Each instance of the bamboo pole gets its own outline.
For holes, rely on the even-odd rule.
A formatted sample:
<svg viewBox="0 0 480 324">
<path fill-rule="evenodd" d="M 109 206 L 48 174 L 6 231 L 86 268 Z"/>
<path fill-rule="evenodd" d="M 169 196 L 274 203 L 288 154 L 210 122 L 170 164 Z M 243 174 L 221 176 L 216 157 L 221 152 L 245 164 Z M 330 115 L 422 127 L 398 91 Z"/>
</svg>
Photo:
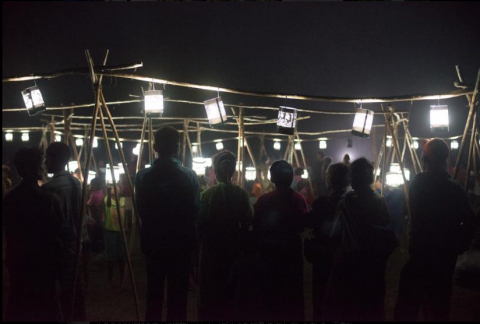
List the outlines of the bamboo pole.
<svg viewBox="0 0 480 324">
<path fill-rule="evenodd" d="M 198 149 L 200 156 L 202 156 L 203 158 L 202 147 L 201 136 L 201 132 L 200 127 L 198 121 L 197 124 L 197 129 L 198 127 L 197 136 Z"/>
<path fill-rule="evenodd" d="M 453 178 L 456 179 L 460 170 L 460 164 L 467 136 L 471 121 L 471 118 L 473 114 L 475 106 L 475 102 L 478 91 L 480 80 L 480 68 L 477 75 L 477 78 L 474 90 L 472 97 L 470 101 L 470 106 L 464 131 L 462 138 L 460 147 L 455 166 L 455 170 Z"/>
<path fill-rule="evenodd" d="M 187 141 L 187 145 L 189 149 L 192 161 L 193 161 L 193 156 L 194 158 L 192 147 L 191 141 L 189 135 L 187 131 L 187 138 L 186 136 Z M 187 119 L 186 123 L 188 128 L 189 121 Z"/>
<path fill-rule="evenodd" d="M 412 160 L 412 162 L 415 172 L 415 174 L 418 174 L 420 169 L 422 168 L 417 167 L 417 160 L 414 147 L 412 147 L 412 139 L 409 133 L 409 132 L 406 120 L 403 120 L 403 124 L 405 136 L 407 140 L 406 142 L 409 149 Z"/>
<path fill-rule="evenodd" d="M 384 195 L 386 172 L 388 156 L 389 151 L 387 149 L 387 144 L 386 146 L 388 131 L 389 129 L 388 124 L 389 126 L 389 121 L 385 114 L 385 119 L 384 138 L 383 143 L 384 147 L 383 148 L 384 152 L 383 157 L 382 178 L 381 185 L 381 195 Z"/>
<path fill-rule="evenodd" d="M 301 167 L 300 161 L 299 160 L 298 155 L 295 148 L 294 147 L 293 154 L 293 155 L 297 169 L 299 167 Z"/>
<path fill-rule="evenodd" d="M 188 134 L 188 127 L 186 121 L 187 120 L 184 120 L 183 125 L 184 132 L 183 133 L 182 150 L 182 165 L 185 166 L 186 154 L 186 141 Z"/>
<path fill-rule="evenodd" d="M 244 189 L 244 181 L 246 164 L 244 160 L 244 152 L 245 154 L 244 145 L 244 135 L 245 137 L 244 130 L 244 112 L 243 108 L 239 108 L 239 137 L 240 154 L 239 175 L 239 186 Z"/>
<path fill-rule="evenodd" d="M 151 117 L 148 117 L 149 138 L 149 164 L 151 164 L 154 158 L 153 141 L 154 134 L 153 133 L 153 128 L 152 121 Z"/>
<path fill-rule="evenodd" d="M 55 142 L 55 130 L 54 117 L 51 117 L 51 122 L 49 123 L 50 133 L 50 144 L 54 142 Z"/>
<path fill-rule="evenodd" d="M 140 143 L 140 147 L 139 154 L 137 158 L 136 174 L 140 170 L 143 158 L 143 153 L 145 134 L 146 128 L 147 122 L 148 122 L 146 117 L 145 116 L 143 123 L 141 136 Z"/>
<path fill-rule="evenodd" d="M 68 134 L 68 135 L 72 144 L 72 148 L 74 153 L 74 156 L 77 162 L 80 173 L 79 172 L 80 182 L 83 182 L 83 172 L 81 163 L 79 155 L 77 149 L 76 145 L 75 140 L 72 135 L 70 131 Z"/>
<path fill-rule="evenodd" d="M 471 132 L 471 136 L 468 154 L 467 165 L 467 174 L 464 185 L 465 189 L 468 193 L 468 181 L 470 177 L 470 171 L 472 155 L 474 149 L 475 143 L 474 145 L 475 140 L 476 124 L 476 112 L 474 112 L 473 119 L 473 124 Z"/>
<path fill-rule="evenodd" d="M 248 142 L 247 138 L 245 138 L 244 142 L 251 160 L 253 165 L 256 171 L 257 166 L 254 156 L 253 156 L 251 148 L 249 143 Z"/>
<path fill-rule="evenodd" d="M 121 218 L 120 202 L 119 198 L 119 194 L 117 189 L 115 176 L 114 169 L 114 163 L 109 144 L 108 146 L 107 144 L 106 149 L 107 156 L 111 167 L 110 168 L 113 185 L 114 193 L 116 201 L 116 207 L 118 220 L 124 249 L 126 255 L 127 263 L 129 269 L 131 281 L 134 297 L 135 306 L 136 310 L 137 321 L 140 321 L 140 313 L 137 293 L 132 265 L 124 229 Z M 103 119 L 103 113 L 101 108 L 99 112 L 101 117 L 100 121 L 102 125 L 103 132 L 104 137 L 107 138 L 105 123 Z"/>
</svg>

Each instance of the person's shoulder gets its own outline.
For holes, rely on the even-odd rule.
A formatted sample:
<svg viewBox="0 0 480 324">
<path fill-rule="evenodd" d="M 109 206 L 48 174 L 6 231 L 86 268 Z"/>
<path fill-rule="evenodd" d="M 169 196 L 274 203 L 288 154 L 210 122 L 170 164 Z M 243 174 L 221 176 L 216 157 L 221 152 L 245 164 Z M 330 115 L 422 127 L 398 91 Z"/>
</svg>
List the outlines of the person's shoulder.
<svg viewBox="0 0 480 324">
<path fill-rule="evenodd" d="M 146 175 L 152 171 L 152 168 L 150 167 L 138 171 L 136 174 L 135 178 L 135 182 L 141 181 L 141 180 L 145 178 Z"/>
</svg>

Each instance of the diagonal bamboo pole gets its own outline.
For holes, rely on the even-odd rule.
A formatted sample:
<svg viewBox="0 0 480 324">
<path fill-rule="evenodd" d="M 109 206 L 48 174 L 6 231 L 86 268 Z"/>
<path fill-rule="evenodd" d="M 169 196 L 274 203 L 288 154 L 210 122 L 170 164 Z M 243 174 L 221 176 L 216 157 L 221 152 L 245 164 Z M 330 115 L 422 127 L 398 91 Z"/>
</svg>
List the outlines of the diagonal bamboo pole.
<svg viewBox="0 0 480 324">
<path fill-rule="evenodd" d="M 383 154 L 382 177 L 381 184 L 381 195 L 384 195 L 386 172 L 388 156 L 389 151 L 387 149 L 387 144 L 386 146 L 388 132 L 389 130 L 389 121 L 387 117 L 387 115 L 385 115 L 385 125 L 384 132 L 383 149 L 384 153 Z"/>
<path fill-rule="evenodd" d="M 314 194 L 314 190 L 313 185 L 310 174 L 308 174 L 308 168 L 304 152 L 303 147 L 301 144 L 300 139 L 298 132 L 296 132 L 296 136 L 299 141 L 300 145 L 300 150 L 303 162 L 304 168 L 305 168 L 305 172 L 307 172 L 309 185 L 312 195 Z"/>
<path fill-rule="evenodd" d="M 136 174 L 140 170 L 143 158 L 144 141 L 145 137 L 146 128 L 147 122 L 148 122 L 146 117 L 145 116 L 143 123 L 141 136 L 140 143 L 140 147 L 139 154 L 137 159 Z"/>
<path fill-rule="evenodd" d="M 475 152 L 473 152 L 475 144 L 474 145 L 475 140 L 476 124 L 477 120 L 476 116 L 477 114 L 478 113 L 474 112 L 473 119 L 473 124 L 471 132 L 471 136 L 468 154 L 467 165 L 467 174 L 464 185 L 465 189 L 468 193 L 468 181 L 470 177 L 471 159 L 473 158 L 472 154 Z"/>
</svg>

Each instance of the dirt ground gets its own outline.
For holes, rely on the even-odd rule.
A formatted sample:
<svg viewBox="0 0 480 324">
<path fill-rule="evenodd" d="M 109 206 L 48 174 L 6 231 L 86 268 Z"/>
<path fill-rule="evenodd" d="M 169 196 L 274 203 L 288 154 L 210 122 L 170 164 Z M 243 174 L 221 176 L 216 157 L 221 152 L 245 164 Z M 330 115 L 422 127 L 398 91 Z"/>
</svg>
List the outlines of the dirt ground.
<svg viewBox="0 0 480 324">
<path fill-rule="evenodd" d="M 102 255 L 91 261 L 89 268 L 89 274 L 90 278 L 86 296 L 87 304 L 87 321 L 136 321 L 136 314 L 132 288 L 129 279 L 124 288 L 108 286 L 106 263 Z M 480 318 L 480 291 L 454 285 L 451 316 L 452 321 L 478 322 Z M 401 253 L 398 248 L 389 259 L 386 271 L 387 289 L 385 305 L 387 321 L 392 321 L 398 290 L 398 280 L 401 269 L 407 258 L 407 254 Z M 146 306 L 146 276 L 144 259 L 136 246 L 132 259 L 136 284 L 138 295 L 141 321 L 143 320 Z M 312 317 L 311 296 L 311 264 L 305 261 L 304 266 L 305 276 L 305 313 L 306 321 L 311 321 Z M 197 321 L 197 292 L 193 285 L 190 285 L 188 300 L 188 321 Z M 8 295 L 8 271 L 2 263 L 2 303 L 4 311 Z M 117 284 L 119 280 L 119 272 L 116 268 L 114 274 Z"/>
</svg>

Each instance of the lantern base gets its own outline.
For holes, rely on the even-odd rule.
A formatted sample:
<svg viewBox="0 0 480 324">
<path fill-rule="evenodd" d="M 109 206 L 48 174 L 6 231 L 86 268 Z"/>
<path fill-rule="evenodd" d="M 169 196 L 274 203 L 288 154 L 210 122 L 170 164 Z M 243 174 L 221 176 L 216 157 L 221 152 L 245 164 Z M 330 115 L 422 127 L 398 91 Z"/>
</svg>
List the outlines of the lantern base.
<svg viewBox="0 0 480 324">
<path fill-rule="evenodd" d="M 294 128 L 278 127 L 277 128 L 277 132 L 281 134 L 289 135 L 293 135 L 294 133 Z"/>
<path fill-rule="evenodd" d="M 449 132 L 449 128 L 448 126 L 445 126 L 441 127 L 431 127 L 431 132 L 434 133 L 442 133 Z"/>
<path fill-rule="evenodd" d="M 369 134 L 366 134 L 362 132 L 357 132 L 359 131 L 352 130 L 351 134 L 355 136 L 365 138 L 369 138 Z"/>
<path fill-rule="evenodd" d="M 44 111 L 46 111 L 46 106 L 42 106 L 40 107 L 36 107 L 31 109 L 27 109 L 27 111 L 30 117 L 33 116 L 34 116 Z"/>
</svg>

